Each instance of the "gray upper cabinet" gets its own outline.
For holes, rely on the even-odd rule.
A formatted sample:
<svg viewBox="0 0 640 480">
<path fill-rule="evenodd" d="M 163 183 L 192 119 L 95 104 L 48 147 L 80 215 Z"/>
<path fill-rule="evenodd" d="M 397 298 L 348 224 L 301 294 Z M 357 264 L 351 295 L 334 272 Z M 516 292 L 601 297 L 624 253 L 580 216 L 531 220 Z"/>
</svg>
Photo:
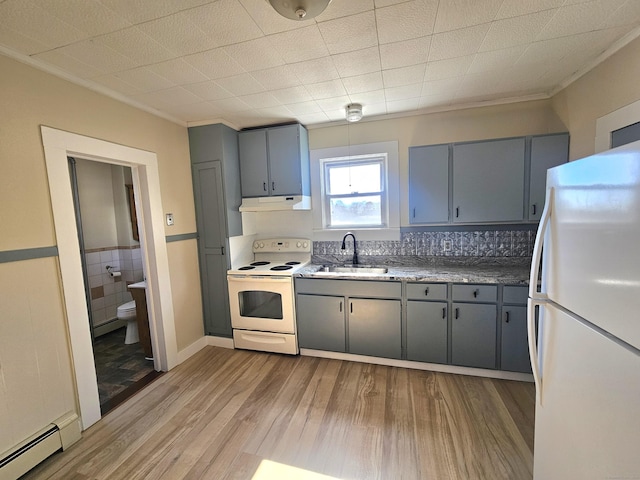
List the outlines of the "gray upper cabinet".
<svg viewBox="0 0 640 480">
<path fill-rule="evenodd" d="M 237 136 L 237 131 L 221 124 L 188 128 L 198 236 L 198 250 L 201 278 L 204 323 L 206 334 L 230 337 L 232 333 L 227 291 L 226 272 L 229 267 L 229 261 L 227 245 L 229 236 L 242 235 L 241 217 L 238 208 L 241 202 Z"/>
<path fill-rule="evenodd" d="M 449 221 L 449 145 L 444 145 L 409 147 L 409 220 L 410 224 L 433 223 L 445 223 Z"/>
<path fill-rule="evenodd" d="M 458 223 L 508 222 L 523 221 L 524 180 L 525 176 L 525 138 L 506 139 L 473 143 L 459 144 L 453 145 L 453 222 Z"/>
<path fill-rule="evenodd" d="M 306 128 L 299 124 L 280 126 L 243 131 L 239 133 L 239 144 L 242 196 L 249 197 L 295 195 L 310 195 L 308 136 Z"/>
<path fill-rule="evenodd" d="M 533 137 L 531 141 L 531 157 L 529 198 L 527 215 L 530 221 L 539 221 L 544 207 L 546 188 L 546 180 L 547 170 L 568 161 L 569 141 L 569 134 L 561 134 L 557 135 L 552 135 Z"/>
<path fill-rule="evenodd" d="M 267 142 L 267 131 L 263 129 L 239 132 L 239 153 L 241 173 L 241 188 L 243 197 L 256 197 L 269 195 L 268 183 L 269 181 L 268 169 Z"/>
<path fill-rule="evenodd" d="M 444 224 L 451 223 L 468 224 L 538 222 L 544 205 L 547 170 L 568 161 L 569 134 L 554 134 L 443 145 L 418 146 L 409 148 L 409 210 L 408 215 L 410 224 Z"/>
</svg>

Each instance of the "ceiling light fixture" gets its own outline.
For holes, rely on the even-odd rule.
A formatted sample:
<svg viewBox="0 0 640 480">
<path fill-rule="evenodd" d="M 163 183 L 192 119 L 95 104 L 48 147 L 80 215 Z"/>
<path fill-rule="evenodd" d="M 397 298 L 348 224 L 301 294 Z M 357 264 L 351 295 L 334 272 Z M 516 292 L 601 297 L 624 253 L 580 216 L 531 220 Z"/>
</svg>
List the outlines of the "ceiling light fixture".
<svg viewBox="0 0 640 480">
<path fill-rule="evenodd" d="M 299 21 L 312 19 L 323 12 L 332 0 L 269 0 L 269 2 L 274 9 L 281 15 L 286 18 Z"/>
<path fill-rule="evenodd" d="M 346 106 L 346 120 L 349 122 L 356 122 L 362 119 L 363 115 L 362 105 L 358 103 L 353 103 Z"/>
</svg>

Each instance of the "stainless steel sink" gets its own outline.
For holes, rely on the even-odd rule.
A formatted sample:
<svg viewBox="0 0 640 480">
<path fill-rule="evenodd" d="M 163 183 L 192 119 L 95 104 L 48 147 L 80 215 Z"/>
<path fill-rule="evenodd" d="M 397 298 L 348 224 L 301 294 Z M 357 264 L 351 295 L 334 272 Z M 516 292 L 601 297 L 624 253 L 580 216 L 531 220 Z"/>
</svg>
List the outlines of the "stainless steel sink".
<svg viewBox="0 0 640 480">
<path fill-rule="evenodd" d="M 318 272 L 333 273 L 359 273 L 382 274 L 389 272 L 386 267 L 382 267 L 362 265 L 346 265 L 342 266 L 323 266 Z"/>
</svg>

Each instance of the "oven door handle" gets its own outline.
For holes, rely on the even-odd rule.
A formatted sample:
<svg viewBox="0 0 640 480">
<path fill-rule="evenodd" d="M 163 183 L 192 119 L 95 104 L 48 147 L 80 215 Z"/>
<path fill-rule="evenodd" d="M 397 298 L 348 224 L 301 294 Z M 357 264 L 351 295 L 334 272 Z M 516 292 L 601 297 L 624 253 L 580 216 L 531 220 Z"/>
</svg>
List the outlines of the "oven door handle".
<svg viewBox="0 0 640 480">
<path fill-rule="evenodd" d="M 281 276 L 263 275 L 265 276 L 257 275 L 232 275 L 227 276 L 228 281 L 233 282 L 242 282 L 254 280 L 258 280 L 262 282 L 281 283 L 291 283 L 292 277 L 285 276 Z"/>
</svg>

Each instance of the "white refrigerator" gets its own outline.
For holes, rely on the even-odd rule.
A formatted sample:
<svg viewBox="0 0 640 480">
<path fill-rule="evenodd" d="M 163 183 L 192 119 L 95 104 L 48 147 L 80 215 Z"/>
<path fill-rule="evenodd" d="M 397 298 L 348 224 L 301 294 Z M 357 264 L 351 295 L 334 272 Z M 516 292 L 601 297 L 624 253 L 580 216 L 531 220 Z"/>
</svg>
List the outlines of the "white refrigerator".
<svg viewBox="0 0 640 480">
<path fill-rule="evenodd" d="M 546 206 L 539 227 L 533 256 L 529 295 L 528 318 L 529 345 L 536 389 L 534 480 L 640 479 L 640 141 L 548 170 Z"/>
</svg>

